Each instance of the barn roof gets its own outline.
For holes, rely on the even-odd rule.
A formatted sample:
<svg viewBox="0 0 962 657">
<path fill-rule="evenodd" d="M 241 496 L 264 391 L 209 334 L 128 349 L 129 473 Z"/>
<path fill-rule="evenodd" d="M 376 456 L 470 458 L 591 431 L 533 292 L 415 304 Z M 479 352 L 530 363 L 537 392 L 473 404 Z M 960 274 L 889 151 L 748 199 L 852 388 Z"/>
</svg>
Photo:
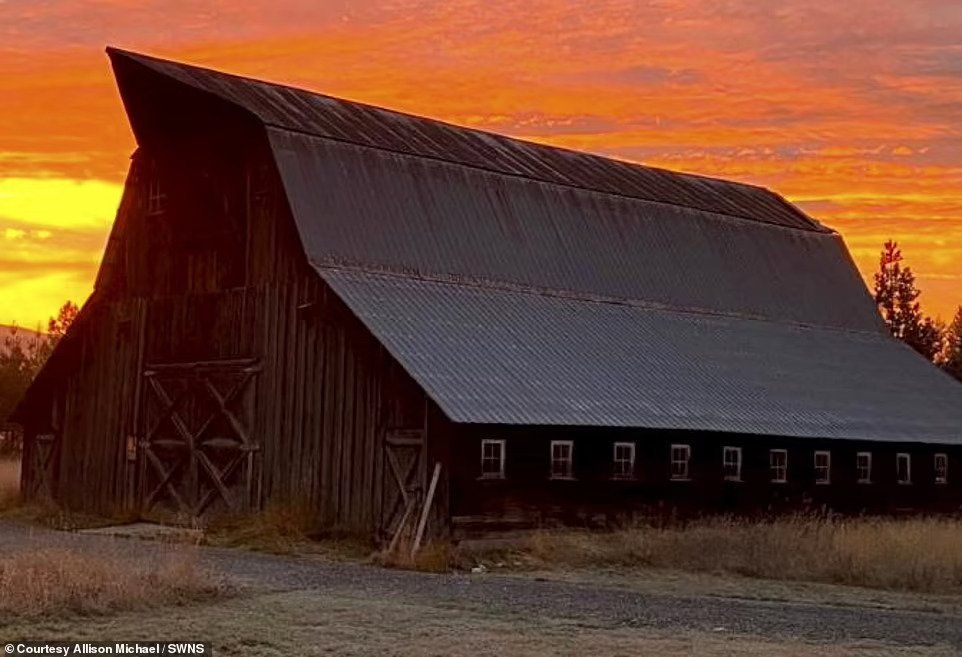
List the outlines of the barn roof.
<svg viewBox="0 0 962 657">
<path fill-rule="evenodd" d="M 804 437 L 847 438 L 895 441 L 922 439 L 938 442 L 962 442 L 961 386 L 920 358 L 912 349 L 878 332 L 852 332 L 711 314 L 691 314 L 624 303 L 575 298 L 347 270 L 326 270 L 323 277 L 454 421 L 478 423 L 592 425 L 711 431 Z"/>
<path fill-rule="evenodd" d="M 840 237 L 775 194 L 753 186 L 676 173 L 520 141 L 295 89 L 119 51 L 110 51 L 137 140 L 173 121 L 187 121 L 211 100 L 230 106 L 264 127 L 309 262 L 449 417 L 458 422 L 657 427 L 800 436 L 962 443 L 962 387 L 888 335 Z M 152 102 L 167 92 L 177 94 L 177 103 Z"/>
</svg>

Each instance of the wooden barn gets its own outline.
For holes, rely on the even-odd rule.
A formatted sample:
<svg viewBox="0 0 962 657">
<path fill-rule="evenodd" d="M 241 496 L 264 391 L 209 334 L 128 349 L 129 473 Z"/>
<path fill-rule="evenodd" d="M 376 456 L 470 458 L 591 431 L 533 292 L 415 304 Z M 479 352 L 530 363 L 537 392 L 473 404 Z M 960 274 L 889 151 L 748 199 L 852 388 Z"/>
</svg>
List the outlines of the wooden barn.
<svg viewBox="0 0 962 657">
<path fill-rule="evenodd" d="M 93 294 L 16 411 L 26 435 L 22 487 L 28 496 L 49 496 L 72 509 L 192 518 L 295 502 L 315 510 L 318 525 L 386 538 L 403 526 L 443 535 L 489 524 L 605 523 L 649 509 L 767 509 L 809 503 L 842 509 L 957 509 L 962 501 L 962 387 L 888 334 L 840 236 L 770 191 L 754 186 L 657 169 L 498 136 L 295 89 L 109 48 L 119 88 L 138 145 Z"/>
</svg>

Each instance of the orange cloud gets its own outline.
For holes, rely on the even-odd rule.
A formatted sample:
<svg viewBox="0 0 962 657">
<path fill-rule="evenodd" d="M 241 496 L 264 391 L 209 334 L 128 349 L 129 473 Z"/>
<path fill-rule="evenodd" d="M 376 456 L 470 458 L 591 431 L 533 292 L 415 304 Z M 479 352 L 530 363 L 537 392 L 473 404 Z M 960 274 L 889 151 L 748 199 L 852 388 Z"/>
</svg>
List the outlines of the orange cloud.
<svg viewBox="0 0 962 657">
<path fill-rule="evenodd" d="M 843 234 L 862 272 L 870 278 L 882 241 L 897 238 L 922 285 L 925 308 L 946 318 L 962 300 L 962 51 L 957 44 L 962 18 L 950 0 L 931 0 L 922 6 L 890 0 L 824 4 L 787 0 L 762 12 L 754 2 L 703 3 L 696 0 L 598 1 L 589 10 L 562 0 L 492 3 L 464 0 L 401 2 L 276 0 L 234 3 L 218 0 L 200 10 L 183 0 L 53 0 L 43 3 L 0 3 L 0 200 L 5 188 L 18 197 L 0 208 L 0 230 L 22 231 L 15 254 L 0 256 L 0 321 L 34 322 L 52 313 L 62 297 L 86 295 L 134 144 L 102 50 L 109 43 L 544 142 L 669 167 L 770 185 Z"/>
</svg>

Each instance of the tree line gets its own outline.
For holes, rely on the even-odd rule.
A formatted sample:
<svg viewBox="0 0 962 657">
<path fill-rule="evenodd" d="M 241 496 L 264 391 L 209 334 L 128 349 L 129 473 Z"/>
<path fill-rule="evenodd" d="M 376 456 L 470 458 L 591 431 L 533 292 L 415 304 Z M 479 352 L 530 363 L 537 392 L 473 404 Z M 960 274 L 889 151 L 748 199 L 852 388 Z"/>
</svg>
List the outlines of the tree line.
<svg viewBox="0 0 962 657">
<path fill-rule="evenodd" d="M 68 299 L 59 310 L 57 317 L 49 317 L 45 334 L 38 325 L 37 331 L 26 331 L 14 325 L 0 346 L 0 454 L 17 450 L 18 446 L 17 433 L 5 422 L 59 341 L 66 332 L 79 311 L 78 306 Z"/>
<path fill-rule="evenodd" d="M 959 306 L 949 325 L 923 314 L 919 300 L 921 292 L 918 288 L 911 268 L 905 265 L 901 250 L 895 241 L 889 240 L 882 247 L 879 268 L 874 277 L 874 295 L 881 317 L 894 337 L 900 339 L 926 358 L 942 368 L 957 379 L 962 381 L 962 305 Z"/>
</svg>

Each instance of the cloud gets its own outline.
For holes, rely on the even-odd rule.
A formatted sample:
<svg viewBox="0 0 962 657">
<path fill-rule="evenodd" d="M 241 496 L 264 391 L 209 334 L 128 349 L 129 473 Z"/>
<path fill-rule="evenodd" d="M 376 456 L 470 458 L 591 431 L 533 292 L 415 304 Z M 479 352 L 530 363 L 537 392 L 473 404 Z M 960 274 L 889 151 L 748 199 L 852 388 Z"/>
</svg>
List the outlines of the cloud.
<svg viewBox="0 0 962 657">
<path fill-rule="evenodd" d="M 113 220 L 123 187 L 116 183 L 98 180 L 74 180 L 58 178 L 0 178 L 0 218 L 26 225 L 42 224 L 47 227 L 62 227 L 105 232 Z"/>
<path fill-rule="evenodd" d="M 49 0 L 0 3 L 0 114 L 0 227 L 23 231 L 21 262 L 48 262 L 40 248 L 67 263 L 95 261 L 116 207 L 133 142 L 102 48 L 109 43 L 562 146 L 774 187 L 847 237 L 866 276 L 874 269 L 877 248 L 888 236 L 904 240 L 929 304 L 947 309 L 962 301 L 948 283 L 960 269 L 962 201 L 962 6 L 950 0 L 852 0 L 844 4 L 786 0 L 763 7 L 753 0 L 653 0 L 645 3 L 599 0 L 588 10 L 564 0 L 485 2 L 478 0 L 351 1 L 259 0 L 241 3 L 213 0 L 202 7 L 186 0 Z"/>
</svg>

